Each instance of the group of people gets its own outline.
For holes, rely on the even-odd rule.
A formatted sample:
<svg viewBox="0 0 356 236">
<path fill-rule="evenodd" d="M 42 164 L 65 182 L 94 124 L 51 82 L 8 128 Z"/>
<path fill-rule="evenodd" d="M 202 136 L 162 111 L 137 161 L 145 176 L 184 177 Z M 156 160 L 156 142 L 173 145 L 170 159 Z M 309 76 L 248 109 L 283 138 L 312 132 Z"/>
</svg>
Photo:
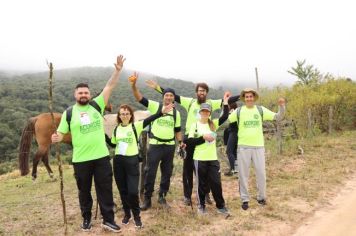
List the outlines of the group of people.
<svg viewBox="0 0 356 236">
<path fill-rule="evenodd" d="M 136 100 L 147 108 L 151 116 L 141 121 L 135 121 L 133 109 L 128 105 L 124 104 L 119 107 L 117 115 L 117 125 L 113 132 L 110 144 L 115 147 L 115 154 L 112 168 L 108 149 L 105 140 L 103 112 L 113 90 L 118 82 L 125 59 L 120 55 L 117 59 L 114 72 L 104 88 L 101 94 L 91 101 L 90 91 L 87 84 L 81 83 L 76 86 L 74 94 L 77 103 L 70 108 L 72 116 L 71 120 L 66 119 L 68 109 L 63 113 L 61 121 L 57 130 L 52 136 L 52 142 L 59 142 L 63 139 L 63 135 L 70 132 L 72 137 L 73 151 L 72 159 L 79 196 L 80 207 L 83 220 L 81 227 L 84 231 L 90 230 L 92 226 L 91 220 L 93 200 L 91 194 L 91 188 L 93 176 L 98 201 L 103 219 L 102 227 L 115 232 L 120 232 L 120 226 L 116 224 L 114 216 L 114 206 L 112 186 L 113 174 L 121 198 L 124 214 L 121 224 L 128 224 L 133 214 L 135 227 L 139 228 L 143 226 L 140 215 L 140 211 L 148 210 L 152 205 L 151 199 L 153 193 L 158 166 L 160 166 L 161 178 L 158 194 L 158 203 L 165 207 L 169 207 L 165 197 L 169 190 L 173 167 L 173 161 L 176 145 L 187 152 L 183 161 L 183 181 L 184 203 L 192 206 L 193 176 L 196 175 L 198 214 L 206 214 L 206 203 L 210 201 L 209 195 L 211 191 L 218 212 L 228 216 L 229 212 L 225 205 L 222 188 L 219 163 L 216 148 L 216 132 L 226 120 L 230 120 L 230 126 L 235 126 L 238 138 L 237 148 L 239 181 L 239 189 L 242 202 L 242 209 L 247 210 L 249 201 L 248 185 L 249 169 L 252 161 L 256 170 L 258 194 L 257 198 L 258 204 L 266 205 L 266 181 L 264 147 L 262 122 L 266 120 L 282 119 L 284 113 L 285 102 L 284 98 L 279 98 L 279 112 L 275 113 L 262 106 L 255 105 L 259 93 L 252 89 L 245 89 L 238 96 L 231 96 L 230 92 L 225 92 L 223 99 L 206 99 L 210 88 L 204 83 L 198 83 L 195 88 L 196 98 L 190 98 L 178 95 L 173 88 L 163 88 L 154 81 L 146 81 L 147 85 L 162 94 L 162 102 L 150 100 L 142 95 L 136 85 L 138 74 L 134 73 L 129 79 L 133 94 Z M 144 176 L 144 201 L 140 207 L 139 203 L 138 187 L 139 181 L 139 160 L 138 139 L 145 126 L 149 126 L 149 135 L 150 139 Z M 187 120 L 182 133 L 180 112 L 175 108 L 175 102 L 181 105 L 187 113 Z M 229 113 L 229 109 L 240 99 L 246 104 Z M 219 118 L 213 119 L 211 114 L 217 109 L 223 109 Z"/>
</svg>

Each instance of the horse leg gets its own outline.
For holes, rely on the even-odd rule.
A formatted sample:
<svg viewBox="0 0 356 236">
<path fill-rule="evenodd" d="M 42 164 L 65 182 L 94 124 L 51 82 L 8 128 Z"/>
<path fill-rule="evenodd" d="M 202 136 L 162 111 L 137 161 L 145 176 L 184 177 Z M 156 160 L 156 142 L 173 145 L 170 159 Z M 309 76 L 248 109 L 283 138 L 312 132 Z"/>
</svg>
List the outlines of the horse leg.
<svg viewBox="0 0 356 236">
<path fill-rule="evenodd" d="M 43 156 L 42 159 L 42 161 L 44 164 L 51 179 L 52 178 L 54 177 L 53 172 L 50 167 L 49 162 L 49 157 L 48 159 L 49 155 L 48 156 L 49 152 L 48 150 Z"/>
<path fill-rule="evenodd" d="M 34 158 L 33 163 L 32 175 L 32 179 L 33 181 L 36 180 L 37 176 L 37 167 L 40 160 L 42 156 L 40 152 L 41 151 L 37 151 Z"/>
</svg>

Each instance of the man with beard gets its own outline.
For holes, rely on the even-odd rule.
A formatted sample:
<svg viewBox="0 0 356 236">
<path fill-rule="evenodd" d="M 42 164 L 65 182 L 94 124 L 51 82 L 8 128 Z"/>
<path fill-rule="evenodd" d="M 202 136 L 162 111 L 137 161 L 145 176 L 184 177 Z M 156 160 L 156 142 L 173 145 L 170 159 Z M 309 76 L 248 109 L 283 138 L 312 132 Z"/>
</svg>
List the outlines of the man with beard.
<svg viewBox="0 0 356 236">
<path fill-rule="evenodd" d="M 174 107 L 174 110 L 152 122 L 150 126 L 149 138 L 150 136 L 149 146 L 147 154 L 147 161 L 145 170 L 144 191 L 144 201 L 140 209 L 144 211 L 152 207 L 151 199 L 154 188 L 157 171 L 159 164 L 161 171 L 161 176 L 158 203 L 165 208 L 169 207 L 165 198 L 170 186 L 170 180 L 173 168 L 173 161 L 175 149 L 175 141 L 176 139 L 181 147 L 185 146 L 182 142 L 181 123 L 180 113 Z M 155 114 L 159 110 L 162 105 L 158 102 L 144 98 L 136 86 L 136 82 L 139 74 L 135 73 L 129 78 L 133 93 L 137 101 L 146 107 L 147 107 L 151 114 Z M 174 103 L 175 95 L 175 90 L 167 88 L 162 92 L 163 102 L 163 106 L 167 106 L 170 104 Z"/>
<path fill-rule="evenodd" d="M 186 143 L 190 129 L 190 127 L 192 124 L 197 122 L 200 118 L 199 110 L 202 103 L 207 103 L 212 107 L 212 112 L 216 110 L 221 108 L 223 103 L 223 99 L 214 99 L 216 100 L 207 99 L 207 95 L 209 91 L 209 86 L 205 83 L 198 83 L 195 88 L 196 98 L 190 98 L 182 96 L 175 95 L 175 101 L 179 103 L 187 112 L 187 119 L 185 128 L 184 143 Z M 184 203 L 188 206 L 192 204 L 191 198 L 193 185 L 193 172 L 194 168 L 193 161 L 193 157 L 195 146 L 187 144 L 186 147 L 186 157 L 183 161 L 183 181 L 184 199 Z M 152 88 L 161 93 L 165 90 L 158 85 L 155 81 L 149 80 L 146 82 L 148 86 Z M 229 97 L 229 104 L 235 102 L 239 99 L 239 96 Z M 209 205 L 212 203 L 210 199 L 209 194 L 206 194 L 206 201 Z"/>
<path fill-rule="evenodd" d="M 63 135 L 70 132 L 72 137 L 73 155 L 72 159 L 75 177 L 79 193 L 79 200 L 81 212 L 83 219 L 81 227 L 83 231 L 89 231 L 91 228 L 91 211 L 93 203 L 91 192 L 92 178 L 94 177 L 95 188 L 103 220 L 102 225 L 103 228 L 114 232 L 120 232 L 120 227 L 115 223 L 113 207 L 114 207 L 112 188 L 112 178 L 113 174 L 108 150 L 105 142 L 104 121 L 102 114 L 112 92 L 118 82 L 121 70 L 125 60 L 122 55 L 119 55 L 115 64 L 115 69 L 111 77 L 108 81 L 101 94 L 94 99 L 95 104 L 100 108 L 100 112 L 93 106 L 89 104 L 91 97 L 89 86 L 84 83 L 78 84 L 75 89 L 74 96 L 77 103 L 70 108 L 72 113 L 71 120 L 67 122 L 67 114 L 68 108 L 63 114 L 57 132 L 52 135 L 52 142 L 55 143 L 59 142 L 63 139 Z"/>
</svg>

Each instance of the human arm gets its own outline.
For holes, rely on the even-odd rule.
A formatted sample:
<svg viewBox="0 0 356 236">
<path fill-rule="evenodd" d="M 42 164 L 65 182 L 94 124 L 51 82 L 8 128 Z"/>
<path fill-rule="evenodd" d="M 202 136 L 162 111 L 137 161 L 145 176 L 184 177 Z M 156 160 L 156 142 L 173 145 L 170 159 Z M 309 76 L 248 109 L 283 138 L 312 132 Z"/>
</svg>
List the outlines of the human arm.
<svg viewBox="0 0 356 236">
<path fill-rule="evenodd" d="M 165 89 L 161 87 L 156 81 L 152 80 L 146 80 L 146 85 L 149 87 L 162 94 L 164 90 Z M 175 101 L 179 103 L 181 103 L 181 96 L 176 94 L 175 95 Z"/>
<path fill-rule="evenodd" d="M 136 100 L 136 101 L 140 102 L 141 101 L 143 97 L 136 85 L 136 83 L 138 78 L 138 74 L 137 72 L 133 72 L 135 73 L 128 78 L 128 79 L 132 89 L 133 94 Z"/>
<path fill-rule="evenodd" d="M 285 114 L 285 99 L 281 97 L 281 98 L 278 99 L 278 111 L 275 116 L 274 119 L 274 120 L 279 121 L 283 119 Z"/>
<path fill-rule="evenodd" d="M 228 119 L 229 113 L 228 101 L 230 96 L 230 93 L 229 92 L 225 92 L 223 102 L 223 113 L 220 117 L 218 121 L 218 126 L 220 126 Z"/>
<path fill-rule="evenodd" d="M 170 104 L 166 106 L 163 106 L 161 110 L 159 110 L 153 115 L 152 115 L 149 117 L 143 120 L 143 128 L 144 128 L 152 122 L 163 115 L 163 114 L 167 114 L 169 112 L 174 108 L 174 104 Z"/>
<path fill-rule="evenodd" d="M 104 98 L 105 105 L 108 104 L 109 99 L 111 94 L 113 90 L 116 86 L 118 82 L 123 65 L 126 59 L 121 55 L 117 57 L 117 60 L 115 64 L 114 62 L 115 69 L 111 77 L 106 84 L 104 88 L 102 93 Z"/>
</svg>

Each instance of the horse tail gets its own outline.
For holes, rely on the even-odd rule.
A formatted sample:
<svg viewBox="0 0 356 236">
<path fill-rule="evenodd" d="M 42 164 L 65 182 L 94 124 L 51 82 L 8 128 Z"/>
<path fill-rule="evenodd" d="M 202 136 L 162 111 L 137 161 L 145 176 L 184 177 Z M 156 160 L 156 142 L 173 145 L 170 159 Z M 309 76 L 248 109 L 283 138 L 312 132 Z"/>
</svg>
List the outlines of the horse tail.
<svg viewBox="0 0 356 236">
<path fill-rule="evenodd" d="M 29 172 L 29 158 L 31 145 L 33 136 L 35 132 L 35 124 L 37 120 L 37 117 L 33 117 L 28 120 L 28 121 L 22 132 L 20 143 L 19 152 L 19 167 L 21 174 L 21 176 L 27 175 Z"/>
</svg>

